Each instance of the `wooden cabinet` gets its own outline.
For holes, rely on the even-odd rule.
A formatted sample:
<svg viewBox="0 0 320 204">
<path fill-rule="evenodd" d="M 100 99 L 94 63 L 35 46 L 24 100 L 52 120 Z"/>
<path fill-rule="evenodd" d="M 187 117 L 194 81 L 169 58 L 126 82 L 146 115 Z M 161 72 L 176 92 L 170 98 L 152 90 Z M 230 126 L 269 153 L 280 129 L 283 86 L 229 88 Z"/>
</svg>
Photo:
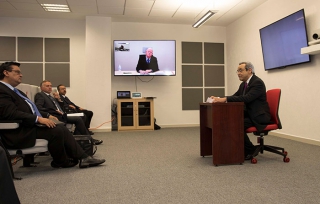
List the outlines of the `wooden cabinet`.
<svg viewBox="0 0 320 204">
<path fill-rule="evenodd" d="M 118 131 L 129 130 L 154 130 L 154 108 L 153 99 L 118 99 L 117 104 L 117 112 Z"/>
</svg>

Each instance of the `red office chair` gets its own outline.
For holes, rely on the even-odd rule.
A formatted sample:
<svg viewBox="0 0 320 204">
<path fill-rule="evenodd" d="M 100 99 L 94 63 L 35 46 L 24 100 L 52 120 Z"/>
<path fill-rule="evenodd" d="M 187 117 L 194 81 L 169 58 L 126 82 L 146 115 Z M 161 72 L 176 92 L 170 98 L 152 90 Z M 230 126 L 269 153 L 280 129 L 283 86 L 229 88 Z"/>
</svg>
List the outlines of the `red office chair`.
<svg viewBox="0 0 320 204">
<path fill-rule="evenodd" d="M 260 132 L 254 127 L 251 127 L 246 130 L 247 133 L 252 133 L 257 136 L 258 136 L 258 143 L 257 148 L 253 155 L 257 155 L 260 152 L 262 155 L 264 150 L 267 151 L 283 156 L 283 161 L 287 163 L 291 160 L 287 156 L 288 152 L 283 149 L 285 148 L 278 147 L 276 146 L 264 145 L 264 136 L 268 135 L 269 131 L 280 129 L 282 129 L 282 127 L 278 113 L 280 100 L 281 93 L 281 89 L 272 89 L 267 91 L 266 96 L 267 94 L 267 101 L 269 105 L 271 117 L 272 124 L 267 125 L 265 129 Z M 257 163 L 257 159 L 256 158 L 252 158 L 250 163 Z"/>
</svg>

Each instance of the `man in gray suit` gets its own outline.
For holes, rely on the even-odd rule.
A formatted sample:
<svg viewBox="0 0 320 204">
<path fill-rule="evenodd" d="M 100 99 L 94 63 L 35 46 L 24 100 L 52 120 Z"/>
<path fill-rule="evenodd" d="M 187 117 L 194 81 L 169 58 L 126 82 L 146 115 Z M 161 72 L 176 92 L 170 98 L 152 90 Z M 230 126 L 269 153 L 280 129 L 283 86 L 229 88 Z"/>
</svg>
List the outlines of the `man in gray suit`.
<svg viewBox="0 0 320 204">
<path fill-rule="evenodd" d="M 35 96 L 34 100 L 37 107 L 40 111 L 46 112 L 50 115 L 55 117 L 60 121 L 67 123 L 70 123 L 75 124 L 76 127 L 74 135 L 90 135 L 89 131 L 85 126 L 85 124 L 82 118 L 78 116 L 74 116 L 70 117 L 64 112 L 62 107 L 59 104 L 54 97 L 50 95 L 52 91 L 52 85 L 50 81 L 46 80 L 45 80 L 40 83 L 41 92 L 37 93 Z M 101 144 L 104 141 L 100 140 L 93 139 L 93 142 L 97 145 Z"/>
</svg>

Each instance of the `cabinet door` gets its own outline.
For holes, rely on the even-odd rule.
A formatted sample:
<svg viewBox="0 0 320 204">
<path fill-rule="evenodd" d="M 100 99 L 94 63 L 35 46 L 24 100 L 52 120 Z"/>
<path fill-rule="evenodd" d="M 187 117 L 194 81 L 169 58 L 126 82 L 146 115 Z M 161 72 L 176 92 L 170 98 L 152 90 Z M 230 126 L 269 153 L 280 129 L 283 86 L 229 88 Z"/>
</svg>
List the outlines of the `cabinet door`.
<svg viewBox="0 0 320 204">
<path fill-rule="evenodd" d="M 138 99 L 137 104 L 137 129 L 153 129 L 154 125 L 153 110 L 153 105 L 152 101 L 148 101 L 144 100 L 140 101 Z"/>
<path fill-rule="evenodd" d="M 119 105 L 120 105 L 120 112 L 118 112 L 118 114 L 120 113 L 118 123 L 119 129 L 128 129 L 126 128 L 127 126 L 130 130 L 131 129 L 135 126 L 134 121 L 134 117 L 135 117 L 134 113 L 135 105 L 133 101 L 121 101 Z"/>
</svg>

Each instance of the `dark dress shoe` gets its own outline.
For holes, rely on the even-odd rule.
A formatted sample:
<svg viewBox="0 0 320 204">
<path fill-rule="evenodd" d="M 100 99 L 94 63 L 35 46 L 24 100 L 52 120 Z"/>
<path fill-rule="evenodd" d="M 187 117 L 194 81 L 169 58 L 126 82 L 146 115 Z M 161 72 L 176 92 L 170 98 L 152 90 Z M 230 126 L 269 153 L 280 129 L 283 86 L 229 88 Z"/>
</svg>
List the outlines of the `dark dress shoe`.
<svg viewBox="0 0 320 204">
<path fill-rule="evenodd" d="M 76 166 L 78 163 L 78 161 L 75 162 L 74 160 L 68 159 L 67 160 L 64 164 L 58 164 L 53 161 L 51 162 L 51 166 L 54 168 L 68 168 Z"/>
<path fill-rule="evenodd" d="M 87 156 L 89 157 L 80 160 L 79 167 L 82 168 L 91 167 L 99 165 L 105 162 L 105 159 L 96 159 L 90 156 Z"/>
<path fill-rule="evenodd" d="M 94 132 L 90 131 L 89 130 L 90 135 L 94 135 Z"/>
<path fill-rule="evenodd" d="M 251 160 L 253 158 L 251 154 L 249 154 L 245 156 L 245 160 Z"/>
<path fill-rule="evenodd" d="M 93 143 L 96 145 L 100 145 L 99 144 L 103 143 L 103 140 L 99 140 L 93 139 Z"/>
<path fill-rule="evenodd" d="M 251 154 L 247 154 L 245 157 L 245 160 L 250 160 L 255 157 L 259 154 L 259 150 L 258 152 L 257 149 L 259 147 L 255 146 L 254 147 L 252 152 L 251 150 Z"/>
</svg>

